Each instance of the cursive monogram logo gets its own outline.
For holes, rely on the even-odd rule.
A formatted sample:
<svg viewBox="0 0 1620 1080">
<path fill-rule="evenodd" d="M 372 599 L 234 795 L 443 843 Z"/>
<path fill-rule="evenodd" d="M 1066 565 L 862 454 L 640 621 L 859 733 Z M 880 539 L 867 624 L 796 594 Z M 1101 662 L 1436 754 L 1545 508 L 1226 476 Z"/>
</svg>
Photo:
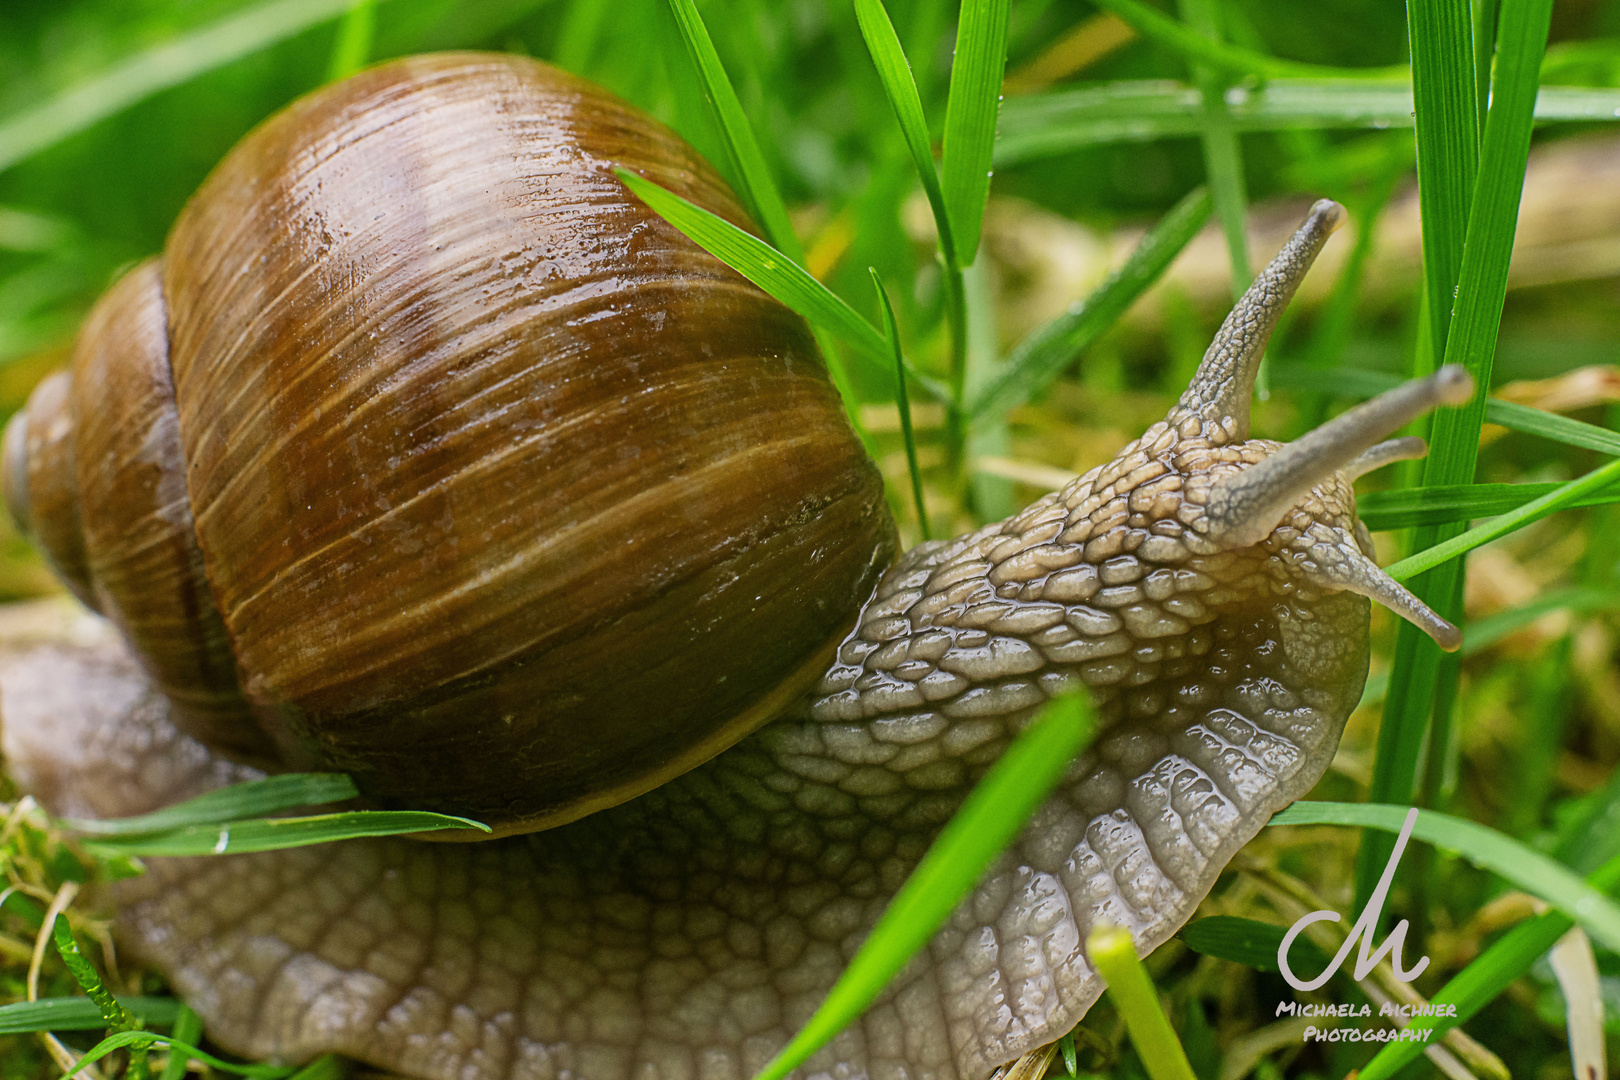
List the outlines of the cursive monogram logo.
<svg viewBox="0 0 1620 1080">
<path fill-rule="evenodd" d="M 1408 920 L 1401 919 L 1383 945 L 1369 954 L 1374 934 L 1398 863 L 1419 813 L 1414 807 L 1408 812 L 1397 840 L 1377 886 L 1341 948 L 1324 971 L 1313 980 L 1302 980 L 1293 973 L 1288 962 L 1288 952 L 1298 935 L 1310 924 L 1323 920 L 1338 922 L 1341 916 L 1336 912 L 1323 910 L 1307 914 L 1294 923 L 1279 945 L 1278 958 L 1280 972 L 1289 985 L 1300 991 L 1311 991 L 1323 985 L 1343 964 L 1351 948 L 1360 939 L 1360 948 L 1353 974 L 1356 980 L 1362 980 L 1388 952 L 1395 979 L 1409 983 L 1426 969 L 1430 959 L 1424 955 L 1410 970 L 1402 970 L 1402 953 L 1409 924 Z"/>
</svg>

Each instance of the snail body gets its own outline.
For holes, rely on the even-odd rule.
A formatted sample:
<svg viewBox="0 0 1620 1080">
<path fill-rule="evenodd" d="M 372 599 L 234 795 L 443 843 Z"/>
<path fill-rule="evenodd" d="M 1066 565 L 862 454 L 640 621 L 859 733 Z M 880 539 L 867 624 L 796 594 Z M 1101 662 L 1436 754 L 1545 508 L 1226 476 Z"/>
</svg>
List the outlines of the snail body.
<svg viewBox="0 0 1620 1080">
<path fill-rule="evenodd" d="M 193 337 L 209 343 L 170 365 L 176 411 L 145 426 L 180 430 L 153 459 L 182 455 L 184 507 L 143 516 L 193 522 L 165 551 L 175 611 L 212 600 L 211 657 L 183 673 L 112 647 L 49 651 L 0 667 L 6 757 L 18 779 L 58 813 L 105 817 L 142 811 L 272 767 L 342 767 L 380 800 L 471 813 L 532 834 L 465 846 L 379 840 L 211 860 L 153 860 L 148 875 L 117 887 L 124 947 L 165 971 L 226 1047 L 298 1060 L 332 1049 L 423 1079 L 743 1077 L 760 1067 L 808 1017 L 889 898 L 986 767 L 1052 694 L 1089 688 L 1104 727 L 1021 837 L 872 1011 L 811 1062 L 810 1075 L 973 1079 L 1066 1031 L 1102 989 L 1079 945 L 1099 917 L 1127 927 L 1145 952 L 1181 926 L 1238 847 L 1324 771 L 1367 673 L 1369 596 L 1456 647 L 1457 632 L 1377 569 L 1355 514 L 1354 477 L 1423 449 L 1420 440 L 1378 441 L 1421 412 L 1472 393 L 1454 368 L 1367 402 L 1288 446 L 1249 437 L 1248 401 L 1265 339 L 1343 209 L 1323 201 L 1228 317 L 1179 404 L 1117 457 L 1005 521 L 892 558 L 893 530 L 800 323 L 627 202 L 596 144 L 569 127 L 573 107 L 616 136 L 616 160 L 740 222 L 723 188 L 674 137 L 585 86 L 521 59 L 452 57 L 396 62 L 314 96 L 249 136 L 181 216 L 164 260 L 121 283 L 175 358 Z M 707 466 L 696 445 L 759 465 L 785 442 L 764 481 L 717 474 L 714 495 L 767 525 L 725 524 L 675 498 L 649 517 L 657 543 L 610 529 L 552 568 L 570 600 L 484 598 L 516 624 L 455 621 L 472 586 L 550 536 L 509 483 L 476 484 L 555 407 L 505 390 L 509 371 L 478 383 L 479 358 L 506 353 L 489 320 L 528 297 L 585 296 L 621 284 L 671 290 L 616 361 L 659 371 L 666 347 L 702 373 L 634 384 L 679 398 L 685 423 L 731 383 L 767 385 L 762 414 L 731 437 L 702 419 L 692 451 L 656 455 L 673 480 L 605 469 L 606 488 L 563 517 L 605 522 Z M 560 148 L 546 182 L 577 168 L 603 186 L 563 198 L 555 213 L 606 213 L 634 239 L 588 240 L 560 283 L 526 265 L 491 272 L 467 310 L 448 311 L 411 285 L 393 293 L 388 244 L 374 259 L 338 259 L 349 236 L 437 191 L 433 162 L 410 157 L 349 200 L 365 214 L 293 213 L 289 236 L 252 234 L 253 207 L 268 190 L 294 208 L 330 183 L 267 184 L 288 161 L 313 170 L 359 139 L 335 131 L 390 133 L 431 118 L 423 88 L 490 107 L 499 128 Z M 106 456 L 51 419 L 70 397 L 58 383 L 8 435 L 7 495 L 66 574 L 140 645 L 135 608 L 110 592 L 88 485 L 67 496 L 44 479 Z M 504 705 L 541 697 L 587 719 L 611 707 L 576 669 L 594 657 L 627 692 L 626 716 L 665 724 L 638 750 L 581 744 L 567 761 Z M 435 455 L 464 430 L 486 439 L 496 464 L 421 465 L 423 498 L 441 500 L 400 540 L 389 452 L 366 441 L 399 430 L 401 453 Z M 657 564 L 691 530 L 719 557 L 684 580 L 660 570 L 605 583 L 593 573 L 621 549 Z M 391 408 L 390 388 L 416 378 L 441 427 L 351 424 Z M 501 725 L 521 729 L 510 750 L 482 749 L 493 795 L 454 756 Z M 555 333 L 522 332 L 566 351 L 584 328 L 637 310 L 628 294 Z M 277 593 L 310 598 L 319 635 L 264 614 Z M 544 615 L 565 627 L 516 659 L 499 641 Z M 465 266 L 426 241 L 434 278 L 477 277 L 486 255 Z M 686 308 L 707 305 L 715 336 L 671 341 Z M 246 283 L 260 252 L 292 266 L 275 287 Z M 593 623 L 568 605 L 627 596 L 620 616 Z M 500 89 L 527 80 L 567 91 L 530 97 L 524 113 Z M 535 794 L 533 761 L 584 779 Z M 685 268 L 677 280 L 642 274 L 649 247 Z M 390 543 L 415 558 L 395 572 L 361 557 Z M 592 448 L 642 438 L 634 420 L 596 439 L 571 429 Z M 462 400 L 497 399 L 487 421 L 457 423 Z M 476 347 L 438 361 L 442 322 Z M 613 401 L 636 396 L 591 365 L 557 384 L 609 379 Z M 173 473 L 158 473 L 147 506 L 173 507 Z M 183 296 L 175 269 L 195 261 L 209 268 Z M 329 377 L 323 359 L 346 348 L 362 358 Z M 464 502 L 440 489 L 469 472 L 476 482 Z M 628 777 L 614 759 L 639 755 L 658 760 Z M 383 359 L 396 345 L 422 347 L 427 360 Z M 450 551 L 429 526 L 442 519 L 459 527 Z M 728 651 L 744 658 L 747 687 L 718 658 Z M 221 567 L 237 533 L 252 559 Z M 500 546 L 511 519 L 525 522 L 524 543 Z M 688 612 L 715 592 L 746 602 Z M 381 453 L 383 473 L 338 466 Z M 796 631 L 791 649 L 766 639 L 779 623 Z M 308 333 L 279 326 L 294 314 L 313 319 Z M 269 443 L 243 435 L 271 417 Z M 78 522 L 41 521 L 67 504 Z M 385 578 L 379 598 L 350 595 Z"/>
</svg>

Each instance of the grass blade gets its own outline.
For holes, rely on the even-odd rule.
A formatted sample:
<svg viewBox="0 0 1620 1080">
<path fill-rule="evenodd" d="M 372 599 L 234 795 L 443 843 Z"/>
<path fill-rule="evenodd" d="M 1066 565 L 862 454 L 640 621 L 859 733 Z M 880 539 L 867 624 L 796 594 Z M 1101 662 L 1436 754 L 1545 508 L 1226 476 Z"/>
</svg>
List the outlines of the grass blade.
<svg viewBox="0 0 1620 1080">
<path fill-rule="evenodd" d="M 1464 522 L 1511 512 L 1539 498 L 1558 491 L 1563 485 L 1556 483 L 1525 483 L 1521 484 L 1486 484 L 1413 488 L 1371 493 L 1358 497 L 1358 515 L 1367 527 L 1374 532 L 1451 522 Z M 1620 501 L 1620 488 L 1599 490 L 1582 495 L 1564 504 L 1566 509 L 1604 505 Z"/>
<path fill-rule="evenodd" d="M 941 250 L 951 266 L 955 264 L 956 250 L 945 198 L 933 154 L 921 101 L 909 64 L 881 0 L 856 0 L 855 9 L 859 26 L 896 119 L 899 124 L 933 213 Z"/>
<path fill-rule="evenodd" d="M 1132 1043 L 1151 1080 L 1194 1080 L 1194 1074 L 1185 1052 L 1160 1003 L 1157 991 L 1137 955 L 1134 942 L 1129 932 L 1104 920 L 1099 920 L 1087 937 L 1087 957 L 1107 984 L 1107 992 L 1124 1021 Z"/>
<path fill-rule="evenodd" d="M 1554 512 L 1574 504 L 1576 500 L 1602 490 L 1620 479 L 1620 458 L 1517 508 L 1385 568 L 1387 574 L 1398 581 L 1404 581 L 1495 539 L 1508 534 Z"/>
<path fill-rule="evenodd" d="M 1246 192 L 1241 151 L 1233 121 L 1224 98 L 1226 86 L 1218 70 L 1194 61 L 1193 74 L 1202 99 L 1201 136 L 1206 178 L 1227 244 L 1231 268 L 1231 289 L 1234 303 L 1240 298 L 1252 280 L 1246 233 Z M 1180 0 L 1182 16 L 1193 29 L 1212 41 L 1220 42 L 1219 16 L 1212 0 Z M 1264 398 L 1267 366 L 1263 365 L 1257 390 Z"/>
<path fill-rule="evenodd" d="M 1433 419 L 1424 486 L 1463 484 L 1473 480 L 1528 155 L 1539 71 L 1550 23 L 1551 0 L 1503 0 L 1496 77 L 1474 180 L 1468 118 L 1476 107 L 1468 0 L 1411 3 L 1421 216 L 1428 301 L 1451 318 L 1430 323 L 1447 363 L 1461 363 L 1476 380 L 1475 398 L 1456 409 L 1441 409 Z M 1368 796 L 1372 801 L 1412 805 L 1419 800 L 1419 769 L 1434 702 L 1452 697 L 1439 679 L 1454 683 L 1457 667 L 1442 665 L 1439 647 L 1407 623 L 1400 628 Z M 1443 617 L 1461 622 L 1462 562 L 1446 559 L 1412 580 L 1411 591 Z M 1357 860 L 1357 905 L 1369 898 L 1392 847 L 1388 837 L 1368 837 Z M 1413 549 L 1417 552 L 1457 535 L 1458 526 L 1428 526 L 1416 531 Z M 1470 199 L 1464 235 L 1456 234 L 1458 201 Z M 1443 275 L 1458 265 L 1454 294 Z M 1446 745 L 1446 732 L 1435 732 L 1436 745 Z M 1433 364 L 1433 356 L 1418 358 L 1422 368 Z M 1447 124 L 1463 123 L 1463 130 L 1445 130 Z M 1423 184 L 1434 187 L 1424 203 Z"/>
<path fill-rule="evenodd" d="M 173 1023 L 172 1034 L 177 1043 L 195 1045 L 201 1041 L 203 1026 L 200 1017 L 188 1007 L 181 1003 Z M 167 1061 L 159 1080 L 184 1080 L 188 1071 L 189 1055 L 171 1045 Z"/>
<path fill-rule="evenodd" d="M 187 801 L 147 814 L 127 818 L 103 820 L 67 819 L 64 824 L 75 831 L 96 836 L 140 835 L 195 825 L 214 826 L 246 818 L 257 817 L 299 807 L 324 805 L 357 797 L 359 793 L 348 774 L 334 773 L 282 774 L 204 793 Z"/>
<path fill-rule="evenodd" d="M 1201 187 L 1188 194 L 1140 241 L 1125 263 L 1091 293 L 1060 316 L 1031 332 L 1011 353 L 999 377 L 972 401 L 967 412 L 974 418 L 1001 413 L 1029 401 L 1062 372 L 1078 353 L 1114 324 L 1137 298 L 1161 276 L 1170 264 L 1209 218 L 1213 206 L 1208 192 Z"/>
<path fill-rule="evenodd" d="M 1078 1080 L 1078 1056 L 1073 1032 L 1069 1031 L 1059 1041 L 1059 1050 L 1066 1071 L 1072 1080 Z"/>
<path fill-rule="evenodd" d="M 855 1019 L 934 933 L 1027 820 L 1075 756 L 1088 744 L 1096 731 L 1095 713 L 1083 692 L 1051 700 L 970 793 L 885 910 L 868 937 L 812 1018 L 758 1075 L 757 1080 L 780 1080 Z"/>
<path fill-rule="evenodd" d="M 1492 399 L 1487 402 L 1485 412 L 1486 421 L 1524 433 L 1536 435 L 1555 441 L 1620 457 L 1620 433 L 1518 403 Z"/>
<path fill-rule="evenodd" d="M 1233 916 L 1210 916 L 1188 923 L 1177 935 L 1192 951 L 1242 964 L 1260 971 L 1274 972 L 1279 970 L 1278 955 L 1287 929 L 1274 924 Z M 1290 947 L 1291 965 L 1298 971 L 1324 971 L 1332 959 L 1309 939 L 1300 937 Z"/>
<path fill-rule="evenodd" d="M 289 1078 L 289 1080 L 341 1080 L 349 1074 L 349 1062 L 335 1053 L 326 1053 L 303 1067 Z"/>
<path fill-rule="evenodd" d="M 731 159 L 731 173 L 740 180 L 740 194 L 771 244 L 795 262 L 802 262 L 803 252 L 736 93 L 720 61 L 711 39 L 693 0 L 668 0 L 689 54 L 702 80 L 706 95 L 724 137 L 724 142 Z"/>
<path fill-rule="evenodd" d="M 1452 313 L 1448 332 L 1434 340 L 1444 344 L 1445 363 L 1462 363 L 1476 379 L 1476 398 L 1461 408 L 1442 410 L 1435 417 L 1432 441 L 1440 456 L 1431 451 L 1425 482 L 1456 483 L 1472 479 L 1491 374 L 1530 143 L 1537 76 L 1550 22 L 1551 0 L 1504 0 L 1502 7 L 1502 46 L 1492 107 L 1487 120 L 1477 185 L 1469 182 L 1474 194 L 1455 289 L 1456 301 Z M 1430 301 L 1445 304 L 1452 293 L 1445 281 L 1440 295 L 1430 285 Z"/>
<path fill-rule="evenodd" d="M 1421 238 L 1432 340 L 1436 354 L 1444 352 L 1478 167 L 1480 118 L 1475 95 L 1470 0 L 1409 0 L 1407 8 L 1416 128 L 1420 212 L 1423 226 Z"/>
<path fill-rule="evenodd" d="M 955 241 L 953 264 L 959 267 L 971 266 L 976 256 L 989 185 L 1006 52 L 1008 0 L 963 0 L 952 70 L 943 142 L 943 182 L 944 198 Z"/>
<path fill-rule="evenodd" d="M 1549 911 L 1517 924 L 1480 954 L 1431 998 L 1432 1003 L 1456 1005 L 1456 1017 L 1414 1016 L 1410 1026 L 1418 1030 L 1434 1030 L 1439 1035 L 1467 1021 L 1529 969 L 1531 965 L 1575 925 L 1564 911 Z M 1360 1080 L 1387 1080 L 1421 1052 L 1421 1043 L 1392 1043 L 1382 1048 L 1360 1073 Z M 1620 882 L 1620 857 L 1615 857 L 1586 879 L 1587 886 L 1602 892 L 1612 892 Z"/>
<path fill-rule="evenodd" d="M 994 165 L 1001 168 L 1100 144 L 1147 141 L 1200 135 L 1205 102 L 1197 88 L 1172 80 L 1118 80 L 1103 84 L 1010 98 L 1002 105 Z M 1236 133 L 1304 129 L 1357 129 L 1390 130 L 1413 127 L 1414 104 L 1410 84 L 1361 80 L 1314 80 L 1286 79 L 1255 87 L 1236 86 L 1226 89 L 1222 97 Z M 1537 123 L 1620 121 L 1620 88 L 1541 87 L 1534 112 Z"/>
<path fill-rule="evenodd" d="M 104 1029 L 107 1025 L 101 1010 L 89 997 L 60 997 L 0 1006 L 0 1036 L 45 1031 L 83 1031 Z M 183 1006 L 177 999 L 154 997 L 119 997 L 118 1004 L 148 1026 L 168 1026 L 176 1023 Z"/>
<path fill-rule="evenodd" d="M 64 915 L 58 913 L 52 927 L 52 939 L 59 955 L 72 976 L 91 1002 L 95 1004 L 107 1029 L 111 1031 L 123 1031 L 138 1030 L 140 1025 L 136 1017 L 116 999 L 104 984 L 90 961 L 83 955 Z"/>
<path fill-rule="evenodd" d="M 920 97 L 907 60 L 881 0 L 855 0 L 859 26 L 892 109 L 899 124 L 934 217 L 943 272 L 950 351 L 946 447 L 952 470 L 959 469 L 966 434 L 961 405 L 966 366 L 967 330 L 964 287 L 951 209 L 933 158 Z M 988 179 L 978 198 L 978 210 L 973 219 L 975 242 L 987 192 Z M 995 101 L 991 101 L 987 146 L 994 143 Z M 1005 0 L 1001 0 L 1001 51 L 1005 53 Z M 967 79 L 967 68 L 960 64 L 953 71 L 953 80 L 959 69 Z M 961 32 L 970 33 L 965 16 Z M 951 120 L 947 117 L 947 145 Z M 947 168 L 946 184 L 952 175 Z M 982 165 L 988 171 L 988 157 Z M 952 101 L 957 101 L 953 85 Z"/>
<path fill-rule="evenodd" d="M 73 979 L 96 1006 L 110 1034 L 141 1031 L 141 1022 L 116 999 L 102 981 L 94 966 L 83 954 L 70 928 L 65 914 L 57 913 L 51 928 L 51 936 L 57 952 Z M 143 1044 L 137 1043 L 130 1046 L 126 1071 L 133 1080 L 150 1080 L 147 1060 L 148 1048 Z"/>
<path fill-rule="evenodd" d="M 1336 68 L 1279 59 L 1246 49 L 1214 41 L 1183 24 L 1162 14 L 1139 0 L 1096 0 L 1096 6 L 1115 15 L 1145 37 L 1160 45 L 1221 70 L 1240 75 L 1255 75 L 1265 78 L 1348 78 L 1403 79 L 1407 76 L 1405 67 L 1365 69 Z"/>
<path fill-rule="evenodd" d="M 1476 115 L 1483 116 L 1488 112 L 1492 68 L 1494 57 L 1498 0 L 1492 0 L 1488 3 L 1472 0 L 1471 6 L 1473 46 L 1474 75 L 1476 98 Z"/>
<path fill-rule="evenodd" d="M 69 1080 L 88 1066 L 117 1050 L 128 1047 L 133 1051 L 167 1048 L 181 1052 L 216 1069 L 256 1080 L 281 1080 L 297 1072 L 299 1067 L 258 1064 L 238 1064 L 225 1061 L 176 1039 L 141 1031 L 129 1031 L 112 1034 L 85 1053 L 73 1069 L 64 1074 L 62 1080 Z"/>
<path fill-rule="evenodd" d="M 0 121 L 0 172 L 155 94 L 268 47 L 348 11 L 352 0 L 274 0 L 254 6 L 132 56 L 45 102 Z"/>
<path fill-rule="evenodd" d="M 490 827 L 471 819 L 422 811 L 354 811 L 311 816 L 239 820 L 216 825 L 195 825 L 140 835 L 96 838 L 90 845 L 101 851 L 130 856 L 179 856 L 233 854 L 278 850 L 357 838 L 456 829 L 473 829 L 490 833 Z"/>
<path fill-rule="evenodd" d="M 885 334 L 893 348 L 896 372 L 896 396 L 913 495 L 921 533 L 924 542 L 931 539 L 922 483 L 916 450 L 914 430 L 906 385 L 906 374 L 897 325 L 887 293 L 875 268 L 870 269 L 884 323 Z"/>
<path fill-rule="evenodd" d="M 1105 143 L 1146 141 L 1197 134 L 1203 100 L 1196 89 L 1171 80 L 1124 81 L 1012 98 L 1003 104 L 994 161 L 998 168 L 1063 154 L 1074 149 Z M 1377 115 L 1390 110 L 1382 98 L 1376 103 Z M 1235 123 L 1242 124 L 1244 119 L 1235 116 Z M 1305 123 L 1318 118 L 1312 113 Z M 1360 126 L 1347 121 L 1345 126 Z"/>
<path fill-rule="evenodd" d="M 801 267 L 764 242 L 728 222 L 645 179 L 621 168 L 614 172 L 648 206 L 700 246 L 817 327 L 822 327 L 853 348 L 862 359 L 887 375 L 893 358 L 890 346 L 872 325 Z M 914 380 L 939 400 L 948 400 L 949 394 L 935 382 L 908 368 Z"/>
<path fill-rule="evenodd" d="M 356 72 L 366 64 L 371 54 L 375 33 L 377 0 L 351 0 L 350 6 L 340 25 L 327 71 L 327 82 L 338 81 Z"/>
<path fill-rule="evenodd" d="M 1620 906 L 1567 867 L 1493 829 L 1468 820 L 1428 810 L 1419 810 L 1411 836 L 1459 855 L 1570 916 L 1608 949 L 1620 948 Z M 1298 801 L 1271 819 L 1271 826 L 1321 824 L 1361 826 L 1391 833 L 1399 833 L 1410 808 L 1396 805 Z"/>
</svg>

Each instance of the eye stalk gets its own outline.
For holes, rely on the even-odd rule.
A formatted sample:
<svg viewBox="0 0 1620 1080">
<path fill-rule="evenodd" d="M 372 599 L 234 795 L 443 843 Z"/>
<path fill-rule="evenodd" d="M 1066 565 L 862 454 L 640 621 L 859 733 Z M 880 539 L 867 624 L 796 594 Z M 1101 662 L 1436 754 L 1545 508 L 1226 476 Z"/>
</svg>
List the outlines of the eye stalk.
<svg viewBox="0 0 1620 1080">
<path fill-rule="evenodd" d="M 1427 448 L 1421 439 L 1380 440 L 1437 406 L 1464 404 L 1473 393 L 1474 379 L 1459 365 L 1447 365 L 1427 378 L 1408 382 L 1352 409 L 1285 446 L 1260 463 L 1217 479 L 1210 487 L 1206 504 L 1206 537 L 1222 547 L 1242 547 L 1261 542 L 1275 529 L 1289 509 L 1303 498 L 1311 488 L 1331 478 L 1335 472 L 1349 471 L 1349 480 L 1397 459 L 1423 457 Z"/>
<path fill-rule="evenodd" d="M 1422 457 L 1428 448 L 1421 438 L 1379 440 L 1438 405 L 1463 405 L 1474 392 L 1474 379 L 1458 365 L 1447 365 L 1427 378 L 1408 382 L 1354 408 L 1282 448 L 1255 465 L 1218 477 L 1208 489 L 1203 525 L 1205 538 L 1223 549 L 1241 548 L 1263 542 L 1315 488 L 1341 475 L 1347 484 L 1366 472 L 1396 460 Z M 1304 574 L 1316 584 L 1357 593 L 1382 604 L 1427 632 L 1445 651 L 1455 651 L 1461 644 L 1461 632 L 1384 572 L 1342 528 L 1320 522 L 1303 537 L 1309 560 Z"/>
<path fill-rule="evenodd" d="M 1305 223 L 1253 282 L 1223 322 L 1177 406 L 1204 421 L 1205 432 L 1215 441 L 1240 441 L 1249 437 L 1250 405 L 1259 364 L 1277 321 L 1327 240 L 1346 220 L 1346 210 L 1335 201 L 1324 199 L 1314 203 Z M 1217 429 L 1225 435 L 1224 439 L 1217 437 Z"/>
<path fill-rule="evenodd" d="M 1309 497 L 1313 489 L 1341 478 L 1347 486 L 1362 474 L 1394 461 L 1424 456 L 1427 445 L 1417 437 L 1382 441 L 1414 419 L 1436 407 L 1462 405 L 1476 392 L 1473 378 L 1459 365 L 1447 365 L 1428 377 L 1406 383 L 1356 407 L 1253 464 L 1217 477 L 1207 489 L 1202 519 L 1194 527 L 1215 547 L 1232 550 L 1261 544 Z M 1280 314 L 1327 239 L 1345 220 L 1344 208 L 1329 200 L 1317 201 L 1305 223 L 1253 283 L 1220 328 L 1169 423 L 1193 418 L 1213 445 L 1248 439 L 1250 402 L 1260 359 Z M 1384 573 L 1361 549 L 1350 530 L 1338 523 L 1319 521 L 1297 539 L 1306 557 L 1300 569 L 1315 584 L 1356 593 L 1381 603 L 1421 628 L 1448 652 L 1460 647 L 1461 632 Z"/>
</svg>

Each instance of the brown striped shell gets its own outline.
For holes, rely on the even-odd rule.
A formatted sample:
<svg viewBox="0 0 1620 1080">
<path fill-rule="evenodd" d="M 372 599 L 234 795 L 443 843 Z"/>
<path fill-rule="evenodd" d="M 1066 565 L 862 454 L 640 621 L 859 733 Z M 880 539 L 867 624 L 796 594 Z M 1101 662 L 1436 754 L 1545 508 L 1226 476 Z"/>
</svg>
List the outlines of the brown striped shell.
<svg viewBox="0 0 1620 1080">
<path fill-rule="evenodd" d="M 76 593 L 119 623 L 190 732 L 261 763 L 347 771 L 378 801 L 472 815 L 509 832 L 554 825 L 640 793 L 716 754 L 812 687 L 896 549 L 879 476 L 853 435 L 803 321 L 682 237 L 628 193 L 610 170 L 622 165 L 744 227 L 747 219 L 717 175 L 673 133 L 592 85 L 523 57 L 447 54 L 391 62 L 304 98 L 253 131 L 216 169 L 180 214 L 162 256 L 128 273 L 97 305 L 79 340 L 71 373 L 44 382 L 7 437 L 7 498 Z"/>
</svg>

